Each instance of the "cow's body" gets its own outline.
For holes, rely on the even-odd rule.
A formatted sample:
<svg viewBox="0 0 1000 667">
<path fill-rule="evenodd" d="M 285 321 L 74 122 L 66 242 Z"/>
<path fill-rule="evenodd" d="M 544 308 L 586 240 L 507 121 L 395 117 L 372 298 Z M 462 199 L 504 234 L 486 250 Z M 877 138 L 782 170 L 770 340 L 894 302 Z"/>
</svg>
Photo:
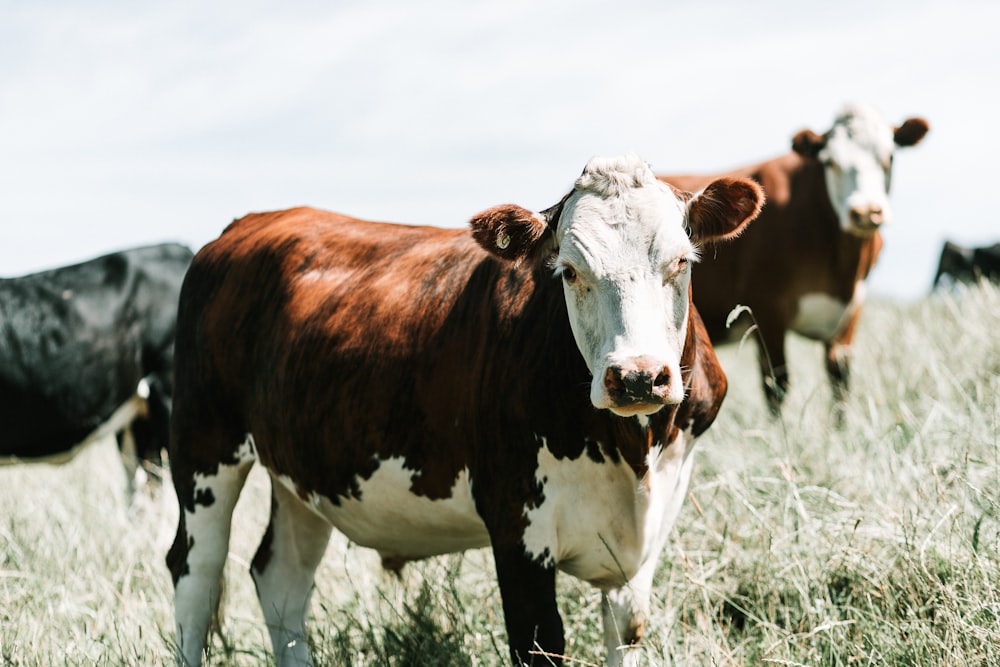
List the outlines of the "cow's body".
<svg viewBox="0 0 1000 667">
<path fill-rule="evenodd" d="M 699 285 L 694 299 L 714 343 L 737 339 L 743 329 L 726 327 L 729 314 L 738 304 L 750 307 L 759 329 L 760 366 L 765 395 L 771 412 L 777 414 L 788 385 L 784 346 L 785 332 L 792 331 L 825 344 L 827 373 L 838 405 L 844 398 L 848 382 L 850 348 L 864 303 L 866 280 L 882 248 L 881 226 L 891 220 L 888 196 L 893 147 L 916 145 L 928 130 L 926 121 L 911 118 L 895 129 L 866 107 L 851 106 L 840 113 L 832 129 L 821 136 L 806 130 L 795 135 L 792 152 L 765 162 L 732 171 L 727 176 L 750 178 L 761 184 L 768 199 L 758 219 L 738 241 L 711 252 L 694 268 L 694 281 Z M 721 175 L 658 177 L 684 190 L 698 189 Z"/>
<path fill-rule="evenodd" d="M 473 220 L 473 231 L 369 223 L 310 209 L 246 216 L 198 254 L 186 281 L 180 307 L 171 465 L 182 513 L 178 533 L 168 558 L 176 587 L 175 604 L 182 661 L 199 664 L 225 558 L 229 518 L 250 465 L 256 459 L 270 471 L 274 498 L 271 523 L 251 567 L 280 664 L 308 662 L 303 626 L 314 574 L 333 526 L 361 545 L 377 549 L 387 565 L 468 548 L 493 547 L 513 660 L 531 663 L 534 646 L 558 654 L 564 645 L 555 596 L 555 570 L 561 569 L 602 588 L 609 661 L 628 659 L 616 646 L 635 643 L 641 637 L 655 563 L 686 491 L 692 440 L 712 423 L 725 391 L 725 380 L 699 319 L 689 304 L 687 261 L 693 248 L 679 226 L 686 207 L 639 162 L 629 159 L 603 168 L 636 182 L 617 196 L 598 196 L 586 188 L 586 170 L 573 193 L 541 218 L 512 205 L 490 210 Z M 567 299 L 584 301 L 624 278 L 653 288 L 616 312 L 656 302 L 664 312 L 658 335 L 680 326 L 676 356 L 626 319 L 619 339 L 637 341 L 648 356 L 601 347 L 613 316 L 583 324 L 568 313 Z M 737 183 L 718 197 L 740 200 L 720 231 L 701 223 L 706 241 L 737 231 L 757 210 L 760 195 L 751 183 Z M 656 274 L 643 273 L 648 260 L 629 262 L 636 274 L 623 278 L 613 262 L 583 261 L 588 249 L 598 253 L 620 233 L 627 251 L 653 257 Z M 632 219 L 608 226 L 606 218 L 637 214 L 608 212 L 608 204 L 648 195 L 648 218 L 666 215 L 648 237 Z M 584 238 L 579 219 L 596 219 L 598 233 Z M 707 209 L 694 200 L 688 218 Z"/>
<path fill-rule="evenodd" d="M 173 243 L 116 252 L 83 263 L 16 278 L 0 279 L 0 457 L 5 461 L 58 461 L 70 457 L 82 443 L 117 433 L 131 477 L 139 460 L 159 464 L 160 452 L 167 444 L 176 307 L 182 278 L 194 254 L 187 248 Z"/>
<path fill-rule="evenodd" d="M 935 276 L 933 286 L 937 288 L 960 282 L 972 282 L 983 280 L 1000 283 L 1000 243 L 981 247 L 964 247 L 946 240 L 942 249 L 937 270 Z"/>
</svg>

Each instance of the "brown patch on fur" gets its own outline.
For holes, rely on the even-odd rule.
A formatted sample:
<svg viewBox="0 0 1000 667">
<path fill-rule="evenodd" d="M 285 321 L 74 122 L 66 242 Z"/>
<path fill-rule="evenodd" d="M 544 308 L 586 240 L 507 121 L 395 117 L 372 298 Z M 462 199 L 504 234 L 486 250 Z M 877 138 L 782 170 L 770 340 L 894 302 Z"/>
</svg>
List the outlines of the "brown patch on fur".
<svg viewBox="0 0 1000 667">
<path fill-rule="evenodd" d="M 929 130 L 929 123 L 922 118 L 916 117 L 907 119 L 902 125 L 894 129 L 894 141 L 898 146 L 905 147 L 913 146 L 920 142 Z"/>
<path fill-rule="evenodd" d="M 701 318 L 692 301 L 689 306 L 689 319 L 684 351 L 682 355 L 682 368 L 687 369 L 687 375 L 685 379 L 686 399 L 678 413 L 675 421 L 678 428 L 682 430 L 691 429 L 692 435 L 696 437 L 705 432 L 714 421 L 718 414 L 728 389 L 727 377 L 717 357 Z M 688 293 L 691 300 L 692 286 Z"/>
</svg>

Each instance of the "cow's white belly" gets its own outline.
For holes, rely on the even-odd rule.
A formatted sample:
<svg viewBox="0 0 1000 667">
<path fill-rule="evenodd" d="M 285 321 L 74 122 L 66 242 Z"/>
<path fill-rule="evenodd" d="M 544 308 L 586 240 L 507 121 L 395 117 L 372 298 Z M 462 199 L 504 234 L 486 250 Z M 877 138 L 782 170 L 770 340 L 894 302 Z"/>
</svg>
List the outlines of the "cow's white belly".
<svg viewBox="0 0 1000 667">
<path fill-rule="evenodd" d="M 404 467 L 404 460 L 399 457 L 380 461 L 379 467 L 368 480 L 359 480 L 360 498 L 340 498 L 340 505 L 333 504 L 328 498 L 314 494 L 309 497 L 309 504 L 354 543 L 377 550 L 384 558 L 414 559 L 487 546 L 490 542 L 486 527 L 476 511 L 472 497 L 468 472 L 463 469 L 455 481 L 449 498 L 433 500 L 410 492 L 414 471 Z M 286 478 L 280 478 L 282 483 L 294 490 L 294 484 Z"/>
<path fill-rule="evenodd" d="M 801 335 L 815 340 L 828 341 L 835 337 L 844 328 L 855 309 L 863 303 L 865 288 L 864 283 L 858 282 L 855 287 L 851 301 L 846 303 L 825 293 L 808 293 L 799 299 L 796 315 L 790 329 Z"/>
<path fill-rule="evenodd" d="M 619 587 L 631 579 L 643 564 L 658 557 L 683 502 L 690 476 L 693 457 L 688 455 L 691 439 L 681 434 L 677 442 L 665 450 L 654 448 L 648 458 L 649 471 L 645 479 L 639 479 L 625 462 L 596 462 L 584 455 L 574 460 L 556 459 L 545 446 L 540 450 L 537 480 L 543 486 L 544 500 L 539 506 L 525 511 L 529 524 L 525 532 L 524 543 L 529 554 L 570 574 L 606 590 Z"/>
</svg>

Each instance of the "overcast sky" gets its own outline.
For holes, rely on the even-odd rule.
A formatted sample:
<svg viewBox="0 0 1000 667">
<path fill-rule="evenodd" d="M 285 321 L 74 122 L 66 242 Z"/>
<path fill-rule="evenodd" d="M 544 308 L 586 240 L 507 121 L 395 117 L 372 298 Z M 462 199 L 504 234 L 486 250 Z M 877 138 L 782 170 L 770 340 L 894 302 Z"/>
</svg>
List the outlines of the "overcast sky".
<svg viewBox="0 0 1000 667">
<path fill-rule="evenodd" d="M 663 173 L 715 171 L 755 162 L 787 152 L 793 133 L 805 127 L 824 132 L 845 102 L 869 103 L 895 124 L 914 114 L 927 118 L 932 129 L 922 144 L 897 154 L 892 195 L 896 216 L 870 287 L 875 294 L 912 299 L 928 291 L 942 240 L 982 244 L 1000 239 L 996 212 L 997 115 L 1000 110 L 1000 3 L 995 0 L 787 2 L 546 2 L 534 1 L 328 2 L 180 1 L 171 3 L 60 0 L 0 1 L 0 275 L 12 277 L 129 246 L 176 239 L 197 248 L 214 238 L 229 221 L 246 213 L 306 204 L 373 219 L 457 227 L 488 206 L 511 201 L 538 210 L 559 201 L 590 156 L 635 151 Z"/>
</svg>

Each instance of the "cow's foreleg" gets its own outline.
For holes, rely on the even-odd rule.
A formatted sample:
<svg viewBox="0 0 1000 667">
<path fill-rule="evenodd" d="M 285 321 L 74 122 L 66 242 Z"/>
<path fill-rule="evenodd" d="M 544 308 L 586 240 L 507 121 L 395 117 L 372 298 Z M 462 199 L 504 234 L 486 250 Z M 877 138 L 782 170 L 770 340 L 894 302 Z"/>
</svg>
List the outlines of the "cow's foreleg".
<svg viewBox="0 0 1000 667">
<path fill-rule="evenodd" d="M 862 309 L 859 304 L 853 311 L 843 329 L 832 339 L 825 344 L 826 360 L 826 369 L 832 392 L 834 403 L 834 422 L 842 427 L 850 378 L 850 354 L 854 336 L 860 319 Z"/>
<path fill-rule="evenodd" d="M 602 614 L 608 667 L 635 667 L 638 663 L 638 644 L 644 633 L 649 615 L 649 604 L 653 576 L 658 558 L 650 558 L 639 570 L 630 582 L 623 587 L 602 593 Z"/>
<path fill-rule="evenodd" d="M 515 666 L 528 665 L 561 665 L 564 648 L 563 626 L 556 603 L 554 564 L 542 564 L 525 554 L 522 546 L 506 547 L 494 545 L 494 553 L 512 661 Z"/>
<path fill-rule="evenodd" d="M 174 602 L 177 636 L 178 664 L 193 667 L 201 664 L 213 615 L 217 609 L 221 592 L 223 570 L 227 556 L 233 510 L 253 461 L 252 451 L 248 443 L 236 456 L 232 463 L 221 463 L 213 474 L 190 473 L 182 466 L 174 466 L 173 477 L 180 506 L 180 515 L 177 534 L 166 558 L 175 586 Z M 176 455 L 177 464 L 184 464 Z"/>
<path fill-rule="evenodd" d="M 251 571 L 273 645 L 277 665 L 312 665 L 306 638 L 305 622 L 314 585 L 314 575 L 324 553 L 333 528 L 272 474 L 272 503 L 270 523 L 253 560 Z"/>
</svg>

